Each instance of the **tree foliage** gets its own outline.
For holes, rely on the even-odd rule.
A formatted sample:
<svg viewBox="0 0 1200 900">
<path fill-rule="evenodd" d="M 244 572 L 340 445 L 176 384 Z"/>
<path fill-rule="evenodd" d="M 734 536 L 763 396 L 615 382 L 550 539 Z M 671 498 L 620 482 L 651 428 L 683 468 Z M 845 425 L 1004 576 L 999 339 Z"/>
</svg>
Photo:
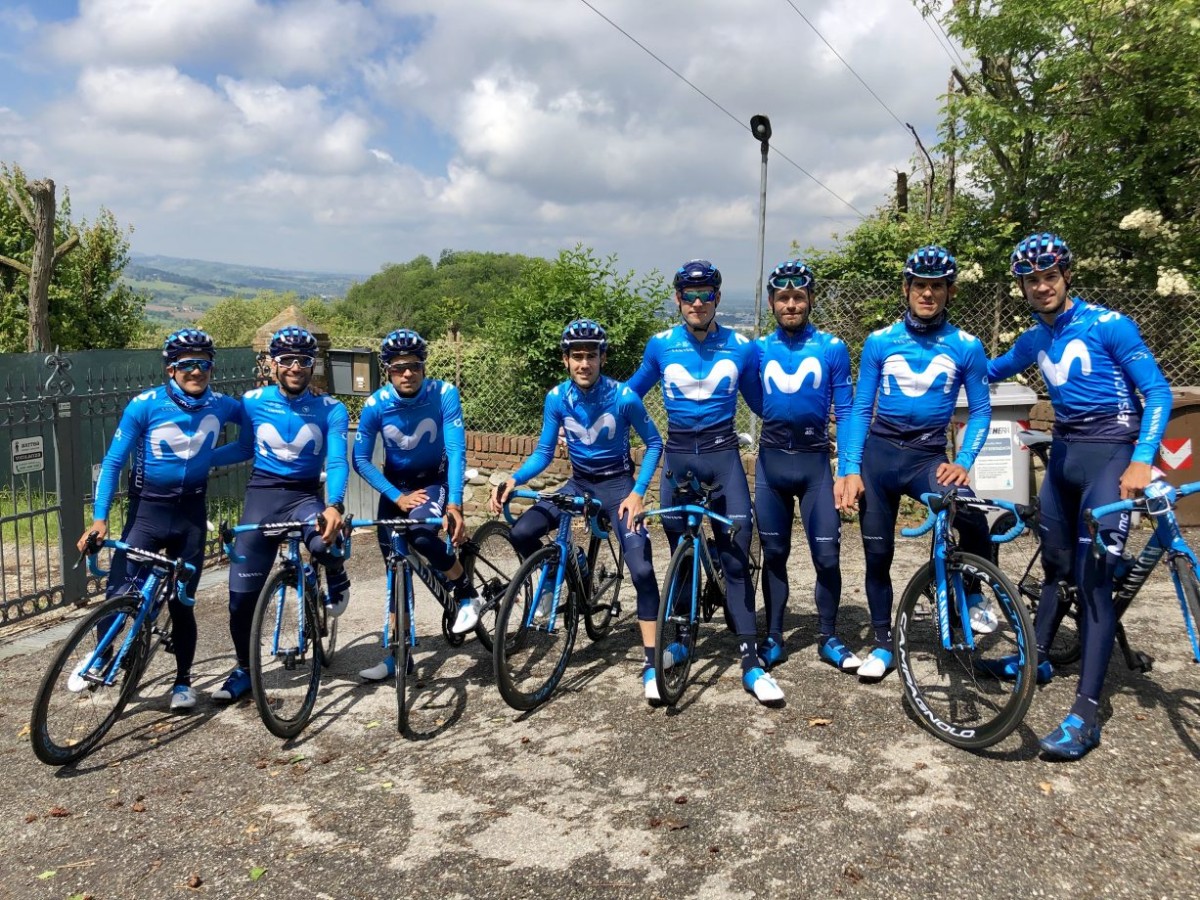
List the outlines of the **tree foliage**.
<svg viewBox="0 0 1200 900">
<path fill-rule="evenodd" d="M 120 276 L 129 261 L 129 229 L 122 228 L 110 211 L 102 209 L 93 223 L 82 219 L 78 225 L 72 224 L 69 192 L 64 190 L 56 212 L 55 243 L 61 243 L 73 232 L 78 233 L 79 244 L 58 262 L 49 289 L 49 316 L 51 343 L 65 350 L 124 347 L 138 342 L 146 327 L 141 319 L 147 297 L 120 281 Z M 29 325 L 29 277 L 7 266 L 0 266 L 0 351 L 12 352 L 25 350 Z M 0 254 L 28 265 L 32 254 L 32 233 L 18 209 L 6 192 L 0 192 Z M 1 166 L 2 174 L 22 196 L 28 196 L 26 176 L 18 167 Z"/>
<path fill-rule="evenodd" d="M 296 305 L 300 302 L 296 294 L 273 291 L 262 291 L 250 298 L 232 297 L 221 300 L 204 313 L 195 325 L 211 335 L 217 347 L 250 347 L 256 331 L 290 305 Z"/>
</svg>

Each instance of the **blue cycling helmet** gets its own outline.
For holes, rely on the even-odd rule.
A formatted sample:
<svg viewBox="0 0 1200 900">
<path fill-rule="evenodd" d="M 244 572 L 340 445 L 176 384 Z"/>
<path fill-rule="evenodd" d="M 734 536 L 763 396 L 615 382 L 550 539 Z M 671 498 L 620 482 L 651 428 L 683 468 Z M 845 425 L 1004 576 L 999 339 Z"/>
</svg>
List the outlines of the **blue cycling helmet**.
<svg viewBox="0 0 1200 900">
<path fill-rule="evenodd" d="M 599 353 L 606 353 L 608 344 L 605 329 L 596 322 L 590 319 L 577 319 L 568 324 L 562 333 L 561 342 L 561 349 L 564 354 L 568 353 L 572 346 L 579 345 L 596 345 Z"/>
<path fill-rule="evenodd" d="M 678 292 L 688 288 L 703 287 L 708 286 L 718 291 L 722 283 L 722 277 L 719 271 L 711 262 L 701 259 L 695 259 L 683 264 L 675 274 L 673 281 L 674 289 Z"/>
<path fill-rule="evenodd" d="M 1052 232 L 1043 232 L 1030 235 L 1018 244 L 1010 256 L 1010 270 L 1015 277 L 1019 277 L 1031 274 L 1036 271 L 1044 271 L 1056 266 L 1063 272 L 1071 267 L 1073 258 L 1069 247 L 1062 238 Z"/>
<path fill-rule="evenodd" d="M 792 288 L 798 289 L 803 288 L 808 290 L 811 294 L 815 289 L 815 275 L 809 267 L 801 260 L 787 260 L 777 265 L 772 271 L 768 279 L 768 293 L 772 294 L 777 290 Z"/>
<path fill-rule="evenodd" d="M 202 330 L 188 328 L 174 332 L 167 337 L 163 346 L 162 355 L 165 363 L 171 363 L 187 354 L 205 353 L 211 357 L 215 356 L 214 342 L 210 336 Z"/>
<path fill-rule="evenodd" d="M 268 347 L 270 357 L 274 359 L 284 355 L 295 355 L 313 357 L 317 355 L 318 347 L 316 339 L 308 330 L 295 326 L 287 326 L 277 331 L 273 336 Z"/>
<path fill-rule="evenodd" d="M 427 358 L 428 349 L 426 341 L 416 331 L 409 329 L 397 329 L 388 334 L 383 340 L 380 347 L 380 360 L 385 364 L 397 356 L 412 355 L 423 361 Z"/>
<path fill-rule="evenodd" d="M 904 280 L 906 285 L 911 283 L 914 277 L 934 279 L 940 278 L 945 280 L 948 285 L 955 283 L 957 275 L 957 265 L 955 257 L 945 248 L 937 245 L 928 245 L 915 250 L 906 261 L 904 271 Z"/>
</svg>

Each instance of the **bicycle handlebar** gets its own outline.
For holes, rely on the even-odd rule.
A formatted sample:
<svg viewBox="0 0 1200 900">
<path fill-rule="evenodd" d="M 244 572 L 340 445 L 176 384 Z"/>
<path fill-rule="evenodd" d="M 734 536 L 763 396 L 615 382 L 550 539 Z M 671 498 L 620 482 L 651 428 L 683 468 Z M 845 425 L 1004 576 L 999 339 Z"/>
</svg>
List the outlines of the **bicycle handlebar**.
<svg viewBox="0 0 1200 900">
<path fill-rule="evenodd" d="M 1015 525 L 1003 534 L 989 536 L 992 543 L 1005 543 L 1013 540 L 1023 532 L 1029 522 L 1038 513 L 1036 504 L 1026 505 L 998 499 L 978 498 L 958 495 L 955 489 L 939 493 L 928 492 L 921 495 L 921 499 L 929 509 L 926 518 L 917 528 L 901 528 L 901 534 L 906 537 L 918 537 L 924 535 L 933 528 L 938 514 L 957 505 L 966 505 L 981 509 L 1001 509 L 1013 514 L 1016 519 Z"/>
<path fill-rule="evenodd" d="M 510 492 L 503 501 L 503 513 L 507 522 L 511 525 L 515 524 L 517 518 L 511 513 L 510 504 L 513 499 L 525 499 L 550 502 L 565 512 L 574 512 L 592 514 L 599 512 L 601 508 L 599 500 L 589 494 L 577 495 L 554 492 L 541 492 L 517 488 Z"/>
<path fill-rule="evenodd" d="M 740 529 L 739 524 L 724 516 L 716 513 L 703 506 L 691 504 L 646 510 L 634 517 L 634 524 L 640 526 L 648 517 L 661 517 L 665 515 L 677 513 L 690 513 L 711 519 L 723 525 L 730 530 L 730 538 L 734 537 Z"/>
<path fill-rule="evenodd" d="M 186 584 L 196 572 L 196 568 L 193 564 L 140 548 L 119 540 L 111 539 L 99 540 L 98 535 L 93 531 L 89 536 L 76 566 L 86 558 L 88 570 L 97 577 L 106 577 L 110 572 L 100 568 L 96 555 L 102 548 L 124 551 L 129 559 L 135 562 L 156 564 L 171 574 L 179 601 L 186 606 L 194 606 L 195 598 L 189 598 L 186 593 Z"/>
<path fill-rule="evenodd" d="M 1107 550 L 1099 533 L 1099 520 L 1115 513 L 1139 511 L 1151 516 L 1161 516 L 1172 510 L 1180 499 L 1200 491 L 1200 482 L 1193 482 L 1176 488 L 1162 480 L 1156 480 L 1147 486 L 1142 497 L 1122 500 L 1084 511 L 1086 524 L 1092 537 L 1092 551 L 1095 558 L 1100 558 Z"/>
<path fill-rule="evenodd" d="M 323 532 L 326 521 L 322 513 L 312 519 L 286 522 L 271 522 L 231 526 L 225 520 L 220 524 L 219 531 L 223 552 L 234 562 L 242 562 L 246 558 L 235 553 L 233 547 L 235 536 L 252 531 L 259 531 L 268 536 L 279 536 L 310 526 Z M 339 529 L 341 538 L 328 550 L 332 555 L 349 557 L 351 533 L 355 523 L 352 517 L 346 517 Z"/>
</svg>

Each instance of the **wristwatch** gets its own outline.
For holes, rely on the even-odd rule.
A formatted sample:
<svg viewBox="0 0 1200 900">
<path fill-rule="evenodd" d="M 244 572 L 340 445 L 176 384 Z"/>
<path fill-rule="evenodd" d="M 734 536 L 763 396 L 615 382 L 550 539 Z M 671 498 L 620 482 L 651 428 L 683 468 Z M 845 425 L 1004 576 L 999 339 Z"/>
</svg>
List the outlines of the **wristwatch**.
<svg viewBox="0 0 1200 900">
<path fill-rule="evenodd" d="M 345 506 L 343 502 L 330 503 L 328 507 L 335 509 L 339 515 L 345 515 Z"/>
</svg>

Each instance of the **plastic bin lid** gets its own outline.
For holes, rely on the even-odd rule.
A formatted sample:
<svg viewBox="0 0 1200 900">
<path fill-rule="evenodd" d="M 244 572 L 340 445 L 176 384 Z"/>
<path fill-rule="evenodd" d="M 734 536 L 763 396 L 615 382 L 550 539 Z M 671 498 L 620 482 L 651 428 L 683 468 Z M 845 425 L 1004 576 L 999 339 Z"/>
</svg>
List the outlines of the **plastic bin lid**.
<svg viewBox="0 0 1200 900">
<path fill-rule="evenodd" d="M 992 407 L 1030 407 L 1037 402 L 1039 398 L 1036 392 L 1024 385 L 1014 382 L 1002 382 L 988 385 Z M 965 389 L 960 389 L 956 403 L 957 408 L 965 408 L 969 405 Z M 1196 399 L 1200 402 L 1200 394 Z"/>
</svg>

